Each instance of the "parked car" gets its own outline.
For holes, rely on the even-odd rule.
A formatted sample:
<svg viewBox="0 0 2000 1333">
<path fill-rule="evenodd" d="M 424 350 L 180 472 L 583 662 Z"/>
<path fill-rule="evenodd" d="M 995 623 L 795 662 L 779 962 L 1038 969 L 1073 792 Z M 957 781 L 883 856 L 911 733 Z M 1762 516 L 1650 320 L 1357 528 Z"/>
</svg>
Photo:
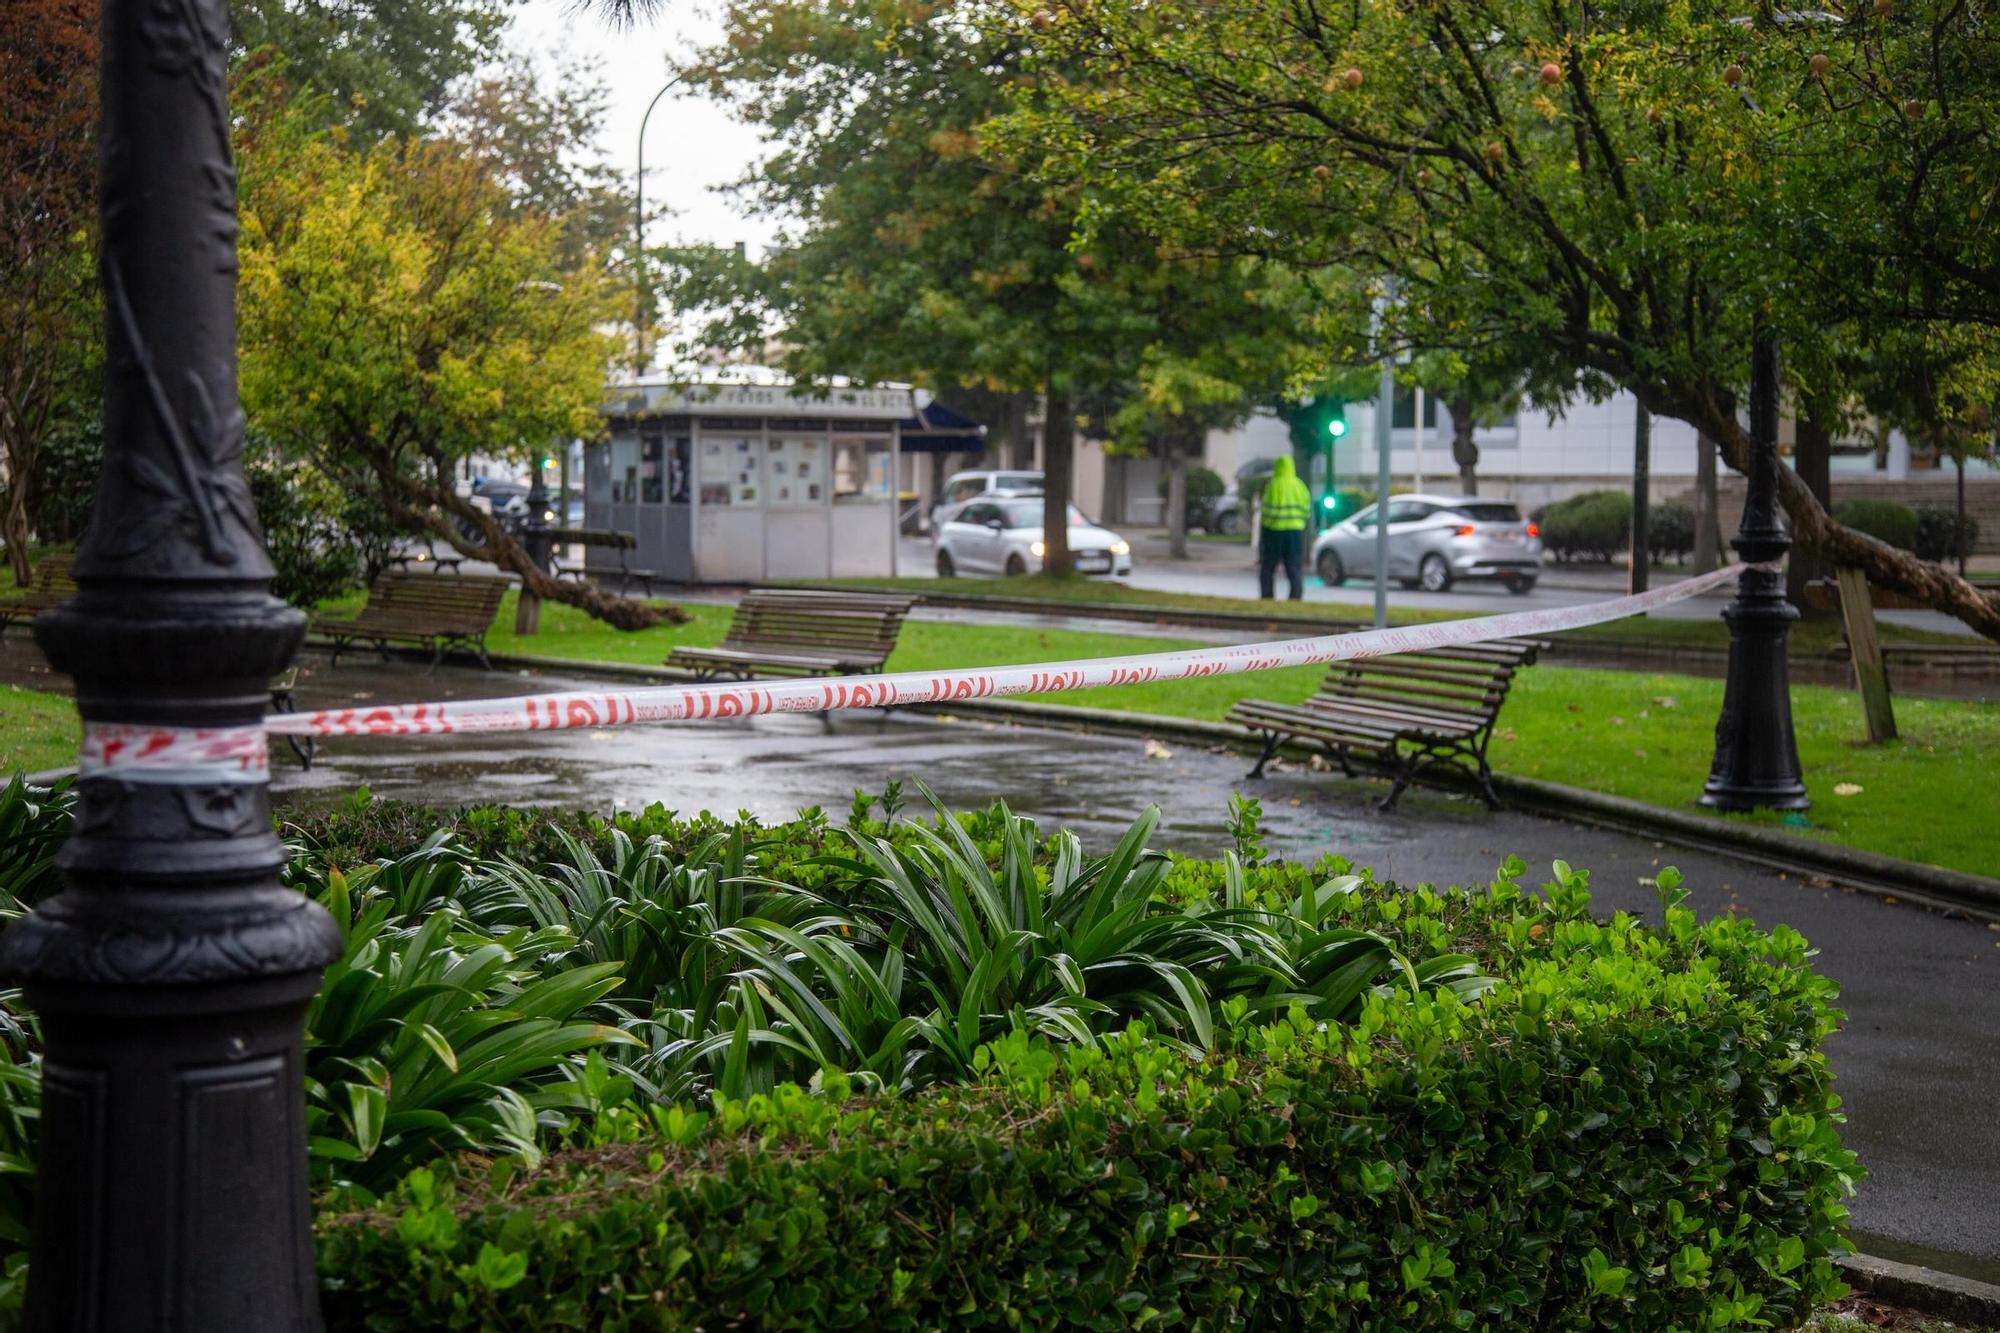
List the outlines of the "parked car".
<svg viewBox="0 0 2000 1333">
<path fill-rule="evenodd" d="M 967 504 L 943 524 L 937 537 L 936 567 L 940 577 L 974 574 L 1022 575 L 1042 568 L 1044 504 L 1040 498 L 1000 500 L 980 499 Z M 1132 573 L 1131 547 L 1117 534 L 1097 525 L 1072 504 L 1069 509 L 1068 542 L 1076 572 L 1119 578 Z"/>
<path fill-rule="evenodd" d="M 1271 477 L 1275 462 L 1274 456 L 1248 460 L 1239 466 L 1232 480 L 1211 507 L 1208 527 L 1211 532 L 1223 535 L 1231 535 L 1246 530 L 1252 519 L 1255 504 Z"/>
<path fill-rule="evenodd" d="M 930 530 L 934 538 L 959 509 L 976 498 L 1008 498 L 1042 494 L 1044 487 L 1044 472 L 1014 469 L 1010 470 L 977 470 L 955 473 L 948 479 L 940 496 L 929 512 Z"/>
<path fill-rule="evenodd" d="M 1407 587 L 1442 593 L 1458 581 L 1497 580 L 1513 594 L 1525 594 L 1537 585 L 1544 550 L 1537 525 L 1524 519 L 1513 502 L 1464 497 L 1406 495 L 1392 498 L 1388 505 L 1388 575 Z M 1373 577 L 1376 546 L 1377 506 L 1371 505 L 1321 534 L 1313 545 L 1313 567 L 1330 587 L 1350 577 Z"/>
</svg>

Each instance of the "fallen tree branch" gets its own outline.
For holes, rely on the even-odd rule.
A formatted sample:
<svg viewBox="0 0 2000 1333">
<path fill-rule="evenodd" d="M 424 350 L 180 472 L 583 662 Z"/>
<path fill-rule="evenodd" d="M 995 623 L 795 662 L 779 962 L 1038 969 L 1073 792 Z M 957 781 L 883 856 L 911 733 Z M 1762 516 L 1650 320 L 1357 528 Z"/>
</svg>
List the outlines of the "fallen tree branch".
<svg viewBox="0 0 2000 1333">
<path fill-rule="evenodd" d="M 1838 523 L 1790 467 L 1777 469 L 1779 495 L 1798 548 L 1836 567 L 1862 570 L 1873 585 L 1897 591 L 1963 623 L 1986 638 L 2000 642 L 2000 596 L 1987 593 L 1939 563 L 1923 560 L 1876 538 Z M 1705 393 L 1692 403 L 1672 401 L 1650 393 L 1645 395 L 1651 409 L 1689 421 L 1716 441 L 1721 457 L 1735 472 L 1747 474 L 1751 441 L 1733 411 L 1733 401 L 1725 409 L 1718 394 Z"/>
<path fill-rule="evenodd" d="M 488 512 L 448 487 L 426 484 L 390 471 L 378 470 L 378 475 L 400 494 L 391 497 L 391 512 L 400 524 L 430 532 L 466 557 L 489 562 L 520 577 L 524 590 L 542 599 L 573 606 L 621 630 L 642 630 L 664 621 L 671 624 L 687 623 L 691 617 L 680 606 L 656 606 L 636 599 L 610 594 L 593 582 L 560 580 L 546 573 L 531 560 L 525 548 Z M 447 514 L 470 525 L 485 538 L 483 544 L 467 540 L 460 525 L 449 521 Z"/>
</svg>

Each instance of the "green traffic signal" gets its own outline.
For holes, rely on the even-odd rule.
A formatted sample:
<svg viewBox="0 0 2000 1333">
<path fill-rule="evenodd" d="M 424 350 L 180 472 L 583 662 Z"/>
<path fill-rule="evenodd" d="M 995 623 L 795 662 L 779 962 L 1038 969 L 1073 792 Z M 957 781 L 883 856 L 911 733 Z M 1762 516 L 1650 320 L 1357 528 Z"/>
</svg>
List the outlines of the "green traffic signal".
<svg viewBox="0 0 2000 1333">
<path fill-rule="evenodd" d="M 1344 437 L 1347 432 L 1347 424 L 1343 417 L 1335 417 L 1327 423 L 1327 431 L 1330 436 L 1336 439 Z"/>
</svg>

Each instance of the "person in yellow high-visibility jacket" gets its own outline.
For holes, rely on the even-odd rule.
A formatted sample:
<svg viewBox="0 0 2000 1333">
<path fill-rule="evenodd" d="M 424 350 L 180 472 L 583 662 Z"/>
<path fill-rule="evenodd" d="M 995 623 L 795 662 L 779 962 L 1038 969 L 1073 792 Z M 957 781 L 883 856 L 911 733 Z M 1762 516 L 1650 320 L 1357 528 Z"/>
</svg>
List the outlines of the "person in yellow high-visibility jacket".
<svg viewBox="0 0 2000 1333">
<path fill-rule="evenodd" d="M 1296 475 L 1292 457 L 1280 456 L 1274 462 L 1274 471 L 1264 491 L 1261 503 L 1259 563 L 1260 596 L 1264 599 L 1274 598 L 1276 567 L 1282 562 L 1287 576 L 1290 600 L 1302 600 L 1304 591 L 1303 566 L 1305 532 L 1310 514 L 1311 498 L 1308 489 Z"/>
</svg>

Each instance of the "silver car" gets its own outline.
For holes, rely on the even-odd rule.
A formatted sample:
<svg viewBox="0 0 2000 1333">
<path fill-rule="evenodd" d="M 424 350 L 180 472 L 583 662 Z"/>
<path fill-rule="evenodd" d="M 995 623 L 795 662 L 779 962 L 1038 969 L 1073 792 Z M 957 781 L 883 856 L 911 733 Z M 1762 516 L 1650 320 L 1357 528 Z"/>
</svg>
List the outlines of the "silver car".
<svg viewBox="0 0 2000 1333">
<path fill-rule="evenodd" d="M 1041 498 L 1000 500 L 981 498 L 963 506 L 940 530 L 936 553 L 937 574 L 942 578 L 984 573 L 1018 576 L 1041 570 L 1045 547 L 1043 541 L 1044 502 Z M 1076 573 L 1123 578 L 1132 574 L 1131 546 L 1116 533 L 1094 524 L 1074 505 L 1069 506 L 1068 543 Z"/>
<path fill-rule="evenodd" d="M 956 473 L 949 478 L 929 514 L 930 530 L 934 537 L 968 504 L 976 499 L 999 499 L 1041 494 L 1044 486 L 1044 473 L 1039 470 L 975 470 Z"/>
<path fill-rule="evenodd" d="M 1525 594 L 1536 585 L 1542 565 L 1542 544 L 1537 524 L 1525 521 L 1514 503 L 1470 497 L 1409 495 L 1392 497 L 1387 506 L 1388 576 L 1408 587 L 1439 593 L 1464 580 L 1497 580 L 1513 594 Z M 1328 586 L 1336 586 L 1348 578 L 1373 578 L 1377 540 L 1377 506 L 1371 505 L 1319 535 L 1313 546 L 1313 565 Z"/>
</svg>

